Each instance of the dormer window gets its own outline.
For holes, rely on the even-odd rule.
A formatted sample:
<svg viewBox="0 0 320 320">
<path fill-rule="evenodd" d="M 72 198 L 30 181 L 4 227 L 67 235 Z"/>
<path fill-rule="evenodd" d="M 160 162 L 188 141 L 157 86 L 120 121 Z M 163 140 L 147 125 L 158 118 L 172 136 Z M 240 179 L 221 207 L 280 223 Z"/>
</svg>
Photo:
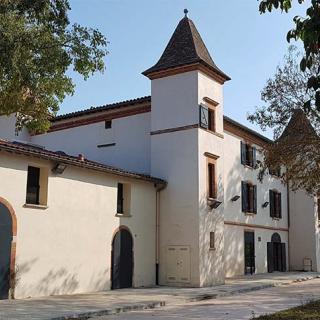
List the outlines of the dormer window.
<svg viewBox="0 0 320 320">
<path fill-rule="evenodd" d="M 242 142 L 241 140 L 241 163 L 246 166 L 248 166 L 254 168 L 256 165 L 256 148 L 248 143 Z"/>
</svg>

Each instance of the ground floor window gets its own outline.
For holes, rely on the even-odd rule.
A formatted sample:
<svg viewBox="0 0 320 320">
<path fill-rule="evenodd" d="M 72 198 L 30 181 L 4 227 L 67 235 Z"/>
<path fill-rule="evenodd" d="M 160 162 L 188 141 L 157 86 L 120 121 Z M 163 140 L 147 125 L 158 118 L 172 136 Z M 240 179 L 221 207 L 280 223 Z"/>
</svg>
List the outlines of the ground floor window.
<svg viewBox="0 0 320 320">
<path fill-rule="evenodd" d="M 281 238 L 279 234 L 278 233 L 274 233 L 271 238 L 271 242 L 267 242 L 267 252 L 268 268 L 268 272 L 272 272 L 277 271 L 285 272 L 287 268 L 286 267 L 286 244 L 281 242 Z"/>
</svg>

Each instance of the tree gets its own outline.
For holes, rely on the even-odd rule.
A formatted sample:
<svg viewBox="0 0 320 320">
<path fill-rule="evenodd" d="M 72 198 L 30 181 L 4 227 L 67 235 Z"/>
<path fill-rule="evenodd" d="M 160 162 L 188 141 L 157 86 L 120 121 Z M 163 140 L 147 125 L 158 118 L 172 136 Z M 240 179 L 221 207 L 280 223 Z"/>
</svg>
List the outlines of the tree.
<svg viewBox="0 0 320 320">
<path fill-rule="evenodd" d="M 320 129 L 320 118 L 318 110 L 314 109 L 310 110 L 305 110 L 305 100 L 314 100 L 314 88 L 307 90 L 309 77 L 320 67 L 320 59 L 315 60 L 312 66 L 303 73 L 300 69 L 299 62 L 301 58 L 302 54 L 296 47 L 290 45 L 288 53 L 285 57 L 283 63 L 277 67 L 275 75 L 267 81 L 266 85 L 261 92 L 261 97 L 267 106 L 258 107 L 254 113 L 249 115 L 248 118 L 251 122 L 258 124 L 263 130 L 269 128 L 273 129 L 274 135 L 274 143 L 266 145 L 263 151 L 264 160 L 260 165 L 260 179 L 263 179 L 264 174 L 271 168 L 283 167 L 287 169 L 282 171 L 282 179 L 286 182 L 290 181 L 291 186 L 294 190 L 303 188 L 312 194 L 318 194 L 320 190 L 320 141 L 319 137 Z"/>
<path fill-rule="evenodd" d="M 23 0 L 1 0 L 0 5 L 0 115 L 17 114 L 17 130 L 26 125 L 33 130 L 44 132 L 50 125 L 50 117 L 55 116 L 61 103 L 67 95 L 73 95 L 75 86 L 71 78 L 67 75 L 67 71 L 71 68 L 86 79 L 95 72 L 103 72 L 105 68 L 104 59 L 107 53 L 106 49 L 107 43 L 105 36 L 97 30 L 70 23 L 67 12 L 71 9 L 68 0 L 39 0 L 35 1 Z"/>
<path fill-rule="evenodd" d="M 320 49 L 320 0 L 311 0 L 310 5 L 306 11 L 306 17 L 304 18 L 297 16 L 293 19 L 296 27 L 288 32 L 287 37 L 289 43 L 291 39 L 300 40 L 303 42 L 305 53 L 300 62 L 300 67 L 302 71 L 311 70 L 313 65 L 318 62 Z M 320 68 L 316 69 L 313 68 L 313 73 L 309 76 L 307 84 L 307 89 L 313 89 L 314 98 L 306 100 L 304 108 L 307 113 L 311 113 L 315 108 L 319 113 L 320 109 Z M 278 9 L 287 12 L 291 9 L 293 0 L 260 0 L 260 4 L 259 7 L 260 13 L 270 12 L 274 9 Z M 306 0 L 298 0 L 298 4 L 302 4 Z"/>
</svg>

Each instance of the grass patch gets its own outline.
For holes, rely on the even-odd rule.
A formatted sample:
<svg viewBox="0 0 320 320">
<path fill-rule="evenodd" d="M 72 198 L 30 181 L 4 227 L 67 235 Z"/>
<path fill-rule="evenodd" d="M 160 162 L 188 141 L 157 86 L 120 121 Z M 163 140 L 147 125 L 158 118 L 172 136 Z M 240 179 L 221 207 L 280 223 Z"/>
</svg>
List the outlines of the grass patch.
<svg viewBox="0 0 320 320">
<path fill-rule="evenodd" d="M 320 300 L 317 300 L 298 307 L 278 312 L 273 314 L 261 316 L 253 319 L 264 320 L 319 320 L 320 318 Z"/>
</svg>

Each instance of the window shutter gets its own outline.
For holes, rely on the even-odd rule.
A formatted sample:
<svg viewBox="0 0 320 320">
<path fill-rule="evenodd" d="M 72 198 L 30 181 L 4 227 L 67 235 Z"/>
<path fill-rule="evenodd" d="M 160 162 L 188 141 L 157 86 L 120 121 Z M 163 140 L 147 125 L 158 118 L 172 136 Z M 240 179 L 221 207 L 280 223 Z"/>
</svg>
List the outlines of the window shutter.
<svg viewBox="0 0 320 320">
<path fill-rule="evenodd" d="M 274 192 L 271 190 L 269 190 L 269 197 L 270 213 L 270 217 L 274 217 Z"/>
<path fill-rule="evenodd" d="M 255 184 L 253 187 L 253 213 L 257 214 L 257 187 Z"/>
<path fill-rule="evenodd" d="M 241 164 L 245 165 L 246 163 L 246 145 L 245 143 L 241 141 L 241 151 L 240 149 L 241 155 Z"/>
<path fill-rule="evenodd" d="M 256 147 L 252 147 L 252 164 L 253 168 L 255 168 L 257 163 L 256 156 Z"/>
<path fill-rule="evenodd" d="M 281 197 L 281 193 L 278 193 L 278 202 L 277 200 L 278 204 L 278 217 L 281 218 L 282 218 L 282 204 Z"/>
<path fill-rule="evenodd" d="M 202 105 L 200 105 L 199 117 L 200 127 L 206 129 L 208 129 L 209 125 L 209 112 L 207 107 Z"/>
<path fill-rule="evenodd" d="M 274 267 L 273 250 L 273 244 L 272 242 L 268 242 L 267 245 L 267 256 L 268 272 L 270 273 L 274 271 Z"/>
<path fill-rule="evenodd" d="M 213 163 L 209 163 L 208 166 L 208 177 L 209 193 L 209 197 L 211 198 L 215 198 L 216 194 L 215 185 L 215 165 Z"/>
<path fill-rule="evenodd" d="M 242 190 L 242 212 L 247 212 L 248 206 L 247 197 L 248 199 L 247 194 L 247 183 L 243 181 L 241 182 Z"/>
</svg>

